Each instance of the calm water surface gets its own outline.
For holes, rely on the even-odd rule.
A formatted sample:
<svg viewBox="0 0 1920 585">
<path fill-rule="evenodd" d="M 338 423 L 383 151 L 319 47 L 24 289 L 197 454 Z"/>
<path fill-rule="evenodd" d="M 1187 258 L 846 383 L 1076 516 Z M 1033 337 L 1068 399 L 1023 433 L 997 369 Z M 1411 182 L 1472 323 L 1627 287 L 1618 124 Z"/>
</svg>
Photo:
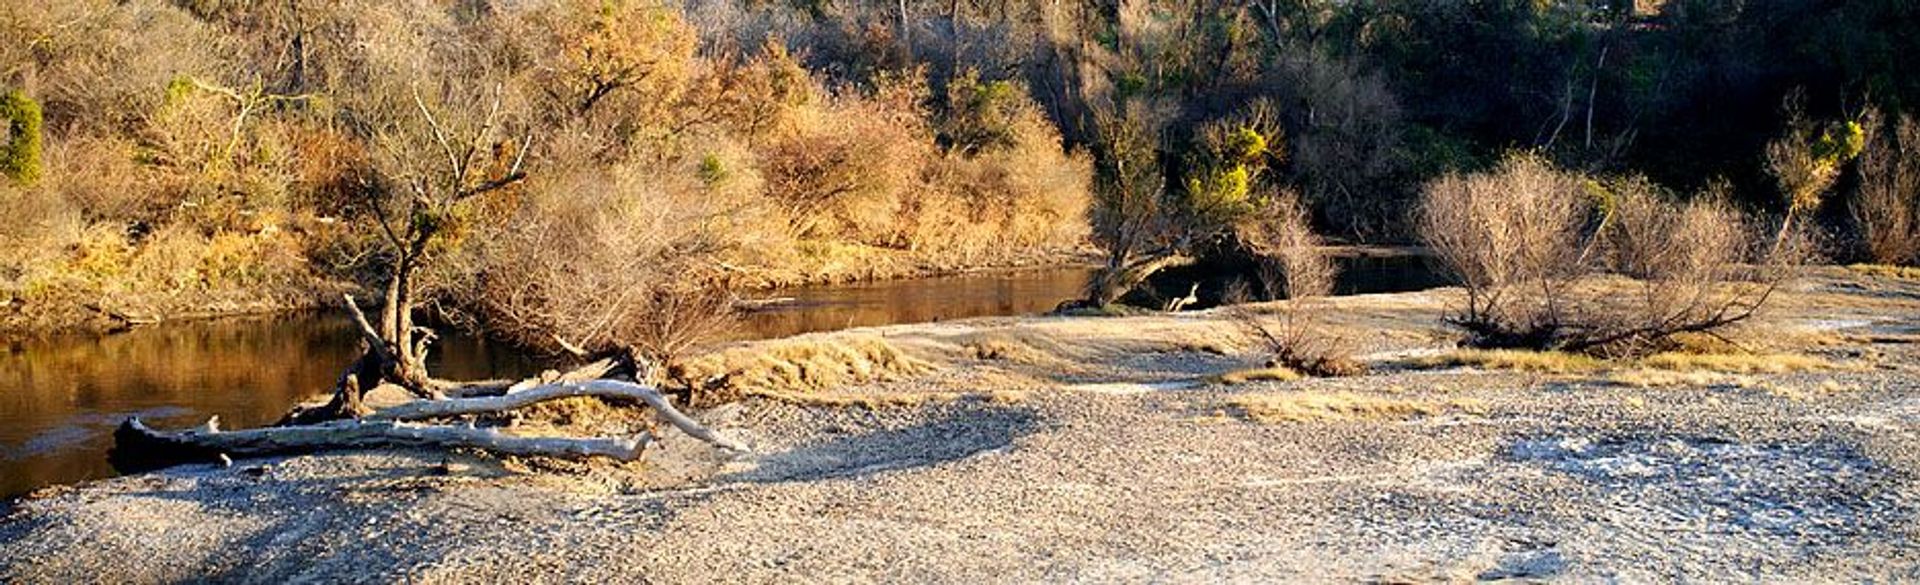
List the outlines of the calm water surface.
<svg viewBox="0 0 1920 585">
<path fill-rule="evenodd" d="M 30 341 L 0 348 L 0 499 L 41 487 L 114 475 L 105 457 L 114 427 L 128 416 L 138 416 L 158 427 L 191 426 L 217 414 L 226 429 L 273 423 L 296 402 L 325 393 L 357 350 L 357 338 L 345 318 L 318 314 L 163 324 L 108 336 Z M 749 314 L 738 335 L 744 339 L 781 337 L 807 332 L 985 316 L 1041 313 L 1080 295 L 1092 270 L 1088 268 L 1066 268 L 827 287 L 798 288 L 766 294 L 793 299 Z M 502 346 L 467 336 L 449 335 L 434 345 L 429 365 L 437 375 L 457 379 L 520 377 L 538 372 L 543 364 Z M 1421 289 L 1433 284 L 1424 270 L 1409 270 L 1406 260 L 1347 259 L 1340 289 L 1347 293 Z"/>
</svg>

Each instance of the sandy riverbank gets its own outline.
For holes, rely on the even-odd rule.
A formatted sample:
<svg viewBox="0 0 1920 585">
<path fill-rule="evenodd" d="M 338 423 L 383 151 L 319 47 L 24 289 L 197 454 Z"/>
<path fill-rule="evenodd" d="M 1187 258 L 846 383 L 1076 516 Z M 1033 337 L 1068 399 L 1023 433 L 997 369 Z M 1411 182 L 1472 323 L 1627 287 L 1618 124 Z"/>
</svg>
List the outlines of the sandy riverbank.
<svg viewBox="0 0 1920 585">
<path fill-rule="evenodd" d="M 699 418 L 753 445 L 753 453 L 729 457 L 675 435 L 641 465 L 571 467 L 414 452 L 327 454 L 194 467 L 47 490 L 0 520 L 0 582 L 325 580 L 710 582 L 915 581 L 977 582 L 1571 579 L 1833 581 L 1920 580 L 1920 282 L 1832 272 L 1784 296 L 1761 336 L 1798 343 L 1823 366 L 1779 373 L 1616 371 L 1562 374 L 1408 366 L 1448 345 L 1436 322 L 1447 292 L 1339 297 L 1328 312 L 1376 369 L 1360 378 L 1210 384 L 1207 377 L 1254 365 L 1244 333 L 1219 313 L 1119 318 L 1001 318 L 879 328 L 756 343 L 726 359 L 778 354 L 802 366 L 822 347 L 858 347 L 848 368 L 770 369 L 753 397 L 706 411 Z"/>
</svg>

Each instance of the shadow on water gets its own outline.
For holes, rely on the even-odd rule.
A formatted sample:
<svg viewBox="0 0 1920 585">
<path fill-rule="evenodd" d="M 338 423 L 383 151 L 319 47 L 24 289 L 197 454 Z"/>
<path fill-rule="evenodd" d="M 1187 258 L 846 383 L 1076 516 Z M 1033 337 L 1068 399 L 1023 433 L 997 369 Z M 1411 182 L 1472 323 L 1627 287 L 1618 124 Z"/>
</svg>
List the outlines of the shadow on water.
<svg viewBox="0 0 1920 585">
<path fill-rule="evenodd" d="M 190 426 L 217 414 L 228 429 L 273 423 L 296 402 L 323 394 L 357 350 L 357 340 L 347 320 L 327 313 L 166 324 L 103 337 L 76 337 L 24 342 L 0 347 L 0 497 L 12 497 L 40 487 L 114 475 L 105 456 L 114 426 L 134 414 L 160 427 Z M 1080 296 L 1094 269 L 1072 267 L 838 286 L 794 288 L 764 295 L 789 300 L 748 314 L 738 338 L 770 338 L 853 327 L 1041 313 Z M 451 333 L 434 345 L 429 364 L 438 375 L 459 379 L 517 377 L 536 373 L 542 365 L 501 345 Z M 1408 268 L 1407 259 L 1349 259 L 1341 260 L 1345 270 L 1340 287 L 1344 292 L 1378 292 L 1432 287 L 1431 273 Z M 1183 295 L 1189 282 L 1175 279 Z"/>
</svg>

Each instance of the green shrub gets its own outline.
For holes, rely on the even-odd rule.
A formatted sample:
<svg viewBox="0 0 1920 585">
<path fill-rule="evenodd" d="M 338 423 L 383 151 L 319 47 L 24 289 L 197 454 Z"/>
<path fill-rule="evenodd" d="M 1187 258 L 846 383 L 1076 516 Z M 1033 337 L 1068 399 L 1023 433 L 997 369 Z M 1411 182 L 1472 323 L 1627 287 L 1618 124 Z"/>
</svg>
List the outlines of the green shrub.
<svg viewBox="0 0 1920 585">
<path fill-rule="evenodd" d="M 17 181 L 30 184 L 36 182 L 42 174 L 41 158 L 43 113 L 39 104 L 19 90 L 14 90 L 0 97 L 0 118 L 6 121 L 8 135 L 4 148 L 0 150 L 0 172 Z"/>
</svg>

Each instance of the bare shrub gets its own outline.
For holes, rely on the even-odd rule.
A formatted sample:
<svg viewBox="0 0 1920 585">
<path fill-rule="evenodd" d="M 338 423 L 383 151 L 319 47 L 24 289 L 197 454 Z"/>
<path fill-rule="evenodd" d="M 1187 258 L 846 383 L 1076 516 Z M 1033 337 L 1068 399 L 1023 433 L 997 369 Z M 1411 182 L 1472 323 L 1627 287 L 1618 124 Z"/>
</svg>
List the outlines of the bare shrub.
<svg viewBox="0 0 1920 585">
<path fill-rule="evenodd" d="M 1757 235 L 1761 229 L 1727 203 L 1724 194 L 1710 190 L 1682 203 L 1642 178 L 1619 182 L 1612 187 L 1613 216 L 1600 237 L 1606 250 L 1605 267 L 1611 272 L 1635 279 L 1631 294 L 1602 294 L 1589 303 L 1578 339 L 1568 340 L 1563 349 L 1639 355 L 1671 349 L 1675 334 L 1709 333 L 1753 316 L 1780 280 L 1765 266 Z M 1784 245 L 1778 249 L 1798 248 Z"/>
<path fill-rule="evenodd" d="M 1723 187 L 1710 189 L 1683 203 L 1644 179 L 1630 178 L 1605 186 L 1552 167 L 1538 158 L 1520 155 L 1484 175 L 1444 177 L 1428 187 L 1420 220 L 1421 234 L 1467 290 L 1466 306 L 1446 319 L 1467 332 L 1467 346 L 1556 350 L 1609 355 L 1643 355 L 1671 348 L 1676 334 L 1708 334 L 1752 318 L 1808 252 L 1804 230 L 1786 226 L 1769 242 L 1752 221 L 1730 207 Z M 1593 276 L 1612 273 L 1632 279 L 1625 289 Z M 1588 221 L 1590 200 L 1601 218 Z"/>
<path fill-rule="evenodd" d="M 1569 317 L 1565 301 L 1571 281 L 1582 274 L 1582 229 L 1587 217 L 1581 177 L 1557 169 L 1537 155 L 1521 154 L 1510 157 L 1489 173 L 1469 175 L 1449 174 L 1428 185 L 1416 223 L 1418 231 L 1443 267 L 1466 288 L 1466 305 L 1447 321 L 1467 331 L 1470 345 L 1497 347 L 1549 347 L 1557 344 Z"/>
<path fill-rule="evenodd" d="M 1352 348 L 1345 340 L 1328 332 L 1320 316 L 1324 313 L 1323 298 L 1332 292 L 1335 268 L 1325 254 L 1320 237 L 1312 232 L 1306 208 L 1292 192 L 1283 192 L 1270 198 L 1260 211 L 1241 223 L 1238 229 L 1241 239 L 1270 266 L 1276 276 L 1272 279 L 1289 299 L 1279 310 L 1280 322 L 1277 328 L 1270 328 L 1251 310 L 1237 309 L 1230 314 L 1242 327 L 1262 341 L 1269 355 L 1268 366 L 1281 366 L 1313 376 L 1347 376 L 1365 373 L 1365 366 L 1352 358 Z"/>
<path fill-rule="evenodd" d="M 1348 340 L 1333 334 L 1313 316 L 1318 307 L 1292 305 L 1301 301 L 1289 301 L 1292 306 L 1280 312 L 1280 323 L 1275 327 L 1269 327 L 1257 313 L 1247 310 L 1235 310 L 1229 314 L 1242 328 L 1259 340 L 1268 356 L 1266 365 L 1270 367 L 1283 367 L 1312 376 L 1333 377 L 1361 375 L 1367 372 L 1366 365 L 1353 358 L 1353 349 Z"/>
<path fill-rule="evenodd" d="M 1860 188 L 1849 208 L 1869 257 L 1876 262 L 1886 264 L 1920 264 L 1920 123 L 1903 114 L 1883 129 L 1869 123 L 1870 142 L 1860 158 Z"/>
<path fill-rule="evenodd" d="M 1235 229 L 1244 243 L 1267 264 L 1271 265 L 1275 277 L 1268 293 L 1273 298 L 1282 297 L 1304 299 L 1327 296 L 1332 293 L 1337 269 L 1324 251 L 1322 239 L 1311 230 L 1309 212 L 1292 191 L 1283 191 L 1270 197 L 1259 212 L 1251 215 Z"/>
</svg>

